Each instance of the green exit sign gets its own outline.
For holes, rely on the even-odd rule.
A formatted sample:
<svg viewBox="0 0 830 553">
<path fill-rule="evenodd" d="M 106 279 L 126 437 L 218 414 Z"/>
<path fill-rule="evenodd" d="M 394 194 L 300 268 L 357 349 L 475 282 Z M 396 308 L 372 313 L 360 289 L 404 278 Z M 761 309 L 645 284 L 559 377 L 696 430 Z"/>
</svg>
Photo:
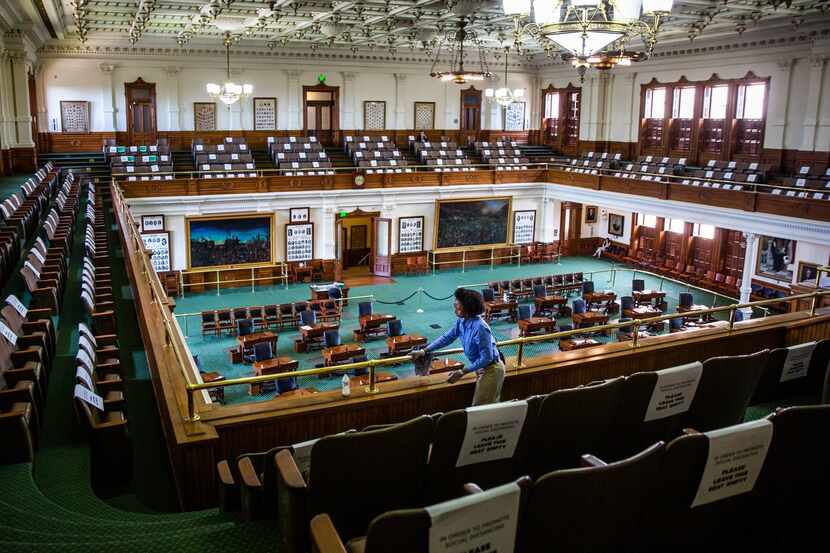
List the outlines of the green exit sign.
<svg viewBox="0 0 830 553">
<path fill-rule="evenodd" d="M 318 82 L 321 84 L 325 84 L 326 80 L 326 75 L 323 73 L 322 73 L 318 75 Z"/>
<path fill-rule="evenodd" d="M 341 211 L 339 212 L 339 216 L 340 218 L 344 218 L 348 215 L 347 211 Z"/>
</svg>

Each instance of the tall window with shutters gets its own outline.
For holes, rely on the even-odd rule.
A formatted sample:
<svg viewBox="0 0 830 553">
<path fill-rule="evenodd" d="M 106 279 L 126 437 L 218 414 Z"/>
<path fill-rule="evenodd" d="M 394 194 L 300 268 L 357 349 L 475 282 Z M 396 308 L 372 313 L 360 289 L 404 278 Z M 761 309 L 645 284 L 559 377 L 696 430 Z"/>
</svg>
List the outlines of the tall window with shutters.
<svg viewBox="0 0 830 553">
<path fill-rule="evenodd" d="M 767 93 L 767 81 L 757 81 L 741 84 L 737 87 L 735 135 L 735 153 L 753 155 L 760 154 L 763 143 L 763 134 L 765 122 Z"/>
<path fill-rule="evenodd" d="M 686 152 L 690 151 L 693 131 L 695 112 L 696 86 L 686 86 L 684 87 L 676 87 L 673 91 L 672 111 L 671 134 L 671 150 L 677 152 Z"/>
</svg>

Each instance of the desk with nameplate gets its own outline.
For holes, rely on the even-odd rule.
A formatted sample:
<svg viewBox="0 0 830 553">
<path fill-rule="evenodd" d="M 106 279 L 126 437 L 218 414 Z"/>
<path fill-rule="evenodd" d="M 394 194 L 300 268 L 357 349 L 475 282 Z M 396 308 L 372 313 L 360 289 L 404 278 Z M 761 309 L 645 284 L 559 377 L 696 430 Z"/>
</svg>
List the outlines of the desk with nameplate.
<svg viewBox="0 0 830 553">
<path fill-rule="evenodd" d="M 287 356 L 279 356 L 268 360 L 255 362 L 253 365 L 255 376 L 260 376 L 293 371 L 297 370 L 299 365 L 298 361 Z M 249 385 L 249 395 L 257 395 L 261 393 L 265 387 L 271 388 L 275 386 L 275 382 L 255 383 Z"/>
<path fill-rule="evenodd" d="M 516 300 L 508 298 L 506 300 L 502 297 L 497 297 L 493 300 L 489 301 L 485 301 L 485 310 L 484 317 L 488 322 L 495 316 L 501 316 L 506 312 L 509 319 L 514 323 L 517 319 L 517 315 L 518 305 Z"/>
<path fill-rule="evenodd" d="M 386 340 L 388 355 L 393 356 L 410 352 L 415 347 L 427 345 L 427 339 L 422 336 L 413 334 L 411 335 L 406 334 L 398 336 L 388 337 Z"/>
<path fill-rule="evenodd" d="M 564 311 L 567 305 L 567 298 L 563 296 L 555 295 L 546 296 L 534 298 L 535 312 L 550 312 L 552 315 L 554 307 L 559 315 L 565 315 Z"/>
<path fill-rule="evenodd" d="M 261 343 L 271 343 L 272 351 L 276 351 L 278 336 L 276 333 L 269 331 L 264 331 L 237 336 L 238 347 L 230 350 L 231 358 L 231 363 L 240 363 L 244 361 L 243 352 L 247 352 L 252 351 L 255 345 Z"/>
<path fill-rule="evenodd" d="M 659 305 L 664 299 L 666 295 L 666 292 L 655 290 L 645 290 L 641 291 L 633 291 L 632 296 L 636 304 L 651 303 L 653 302 Z"/>
<path fill-rule="evenodd" d="M 387 333 L 386 325 L 388 322 L 396 320 L 396 316 L 389 314 L 374 314 L 361 316 L 359 319 L 360 328 L 353 331 L 353 337 L 355 341 L 363 341 L 372 335 L 382 335 Z"/>
<path fill-rule="evenodd" d="M 644 319 L 656 317 L 662 315 L 662 311 L 659 309 L 650 305 L 642 305 L 629 309 L 625 309 L 623 313 L 624 317 L 629 317 L 633 319 Z"/>
<path fill-rule="evenodd" d="M 582 313 L 573 313 L 572 316 L 573 323 L 575 328 L 579 328 L 583 326 L 603 325 L 608 323 L 609 315 L 598 311 L 586 311 Z"/>
<path fill-rule="evenodd" d="M 342 299 L 341 305 L 348 305 L 349 288 L 348 286 L 325 285 L 326 286 L 310 284 L 309 286 L 310 290 L 310 301 L 322 300 L 326 300 L 330 299 L 328 290 L 333 286 L 339 287 Z"/>
<path fill-rule="evenodd" d="M 366 352 L 365 348 L 357 344 L 343 344 L 326 348 L 322 351 L 325 366 L 332 366 L 345 361 L 351 361 L 354 357 L 363 356 Z"/>
<path fill-rule="evenodd" d="M 560 340 L 559 347 L 561 351 L 569 351 L 586 348 L 601 344 L 602 343 L 594 339 L 566 339 Z"/>
<path fill-rule="evenodd" d="M 608 290 L 600 292 L 592 292 L 583 294 L 583 298 L 586 303 L 586 308 L 590 309 L 593 304 L 599 307 L 604 304 L 608 305 L 615 301 L 617 296 L 613 291 Z"/>
<path fill-rule="evenodd" d="M 309 346 L 314 343 L 319 344 L 322 336 L 326 331 L 339 329 L 339 323 L 335 322 L 322 322 L 312 325 L 302 325 L 298 327 L 300 334 L 300 338 L 294 341 L 294 352 L 305 352 L 309 351 Z"/>
<path fill-rule="evenodd" d="M 536 316 L 526 319 L 522 319 L 518 321 L 519 332 L 520 336 L 527 336 L 540 331 L 543 333 L 553 333 L 556 329 L 556 323 L 554 319 L 547 317 L 534 317 Z"/>
</svg>

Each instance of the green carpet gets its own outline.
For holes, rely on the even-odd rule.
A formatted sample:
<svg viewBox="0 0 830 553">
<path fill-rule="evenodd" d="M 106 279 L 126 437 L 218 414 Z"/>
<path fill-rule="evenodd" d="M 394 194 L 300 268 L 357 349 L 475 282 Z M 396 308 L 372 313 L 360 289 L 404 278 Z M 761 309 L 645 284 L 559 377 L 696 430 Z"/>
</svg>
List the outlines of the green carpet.
<svg viewBox="0 0 830 553">
<path fill-rule="evenodd" d="M 439 336 L 455 321 L 451 296 L 458 285 L 481 290 L 488 282 L 583 271 L 585 279 L 593 280 L 597 290 L 612 289 L 620 296 L 630 295 L 634 272 L 629 268 L 591 257 L 570 257 L 562 259 L 560 264 L 505 265 L 470 268 L 466 270 L 444 270 L 434 275 L 396 276 L 391 284 L 351 287 L 349 305 L 344 308 L 340 329 L 343 343 L 352 342 L 352 330 L 358 327 L 358 302 L 373 301 L 375 313 L 391 313 L 403 321 L 404 333 L 424 335 L 430 340 Z M 287 286 L 262 286 L 251 292 L 250 287 L 221 290 L 219 295 L 214 291 L 187 294 L 177 300 L 176 312 L 180 326 L 186 334 L 189 346 L 204 371 L 217 371 L 229 379 L 254 375 L 250 365 L 232 364 L 227 351 L 236 346 L 236 338 L 232 336 L 201 335 L 201 321 L 199 313 L 204 310 L 285 303 L 307 300 L 310 296 L 307 283 Z M 646 280 L 646 288 L 659 288 L 665 291 L 670 313 L 676 309 L 680 293 L 692 291 L 696 303 L 714 306 L 732 303 L 721 296 L 703 292 L 663 279 L 640 276 Z M 298 354 L 293 351 L 293 341 L 299 337 L 299 330 L 289 329 L 278 333 L 277 354 L 291 356 L 299 361 L 301 369 L 312 368 L 323 363 L 320 351 Z M 225 402 L 229 404 L 272 399 L 274 392 L 250 396 L 247 385 L 225 387 Z M 300 387 L 313 387 L 319 390 L 339 389 L 340 381 L 335 377 L 304 377 L 299 380 Z M 498 341 L 518 337 L 517 324 L 495 319 L 490 325 Z M 530 357 L 558 350 L 556 343 L 544 342 L 527 345 L 525 355 Z M 385 339 L 373 339 L 364 343 L 369 358 L 377 358 L 386 350 Z M 414 370 L 410 363 L 396 367 L 384 367 L 384 371 L 395 373 L 400 378 L 414 377 Z M 594 337 L 602 341 L 616 340 L 616 335 Z M 506 347 L 504 355 L 515 355 L 515 347 Z M 558 325 L 571 324 L 571 319 L 558 318 Z M 580 295 L 571 294 L 570 303 Z"/>
</svg>

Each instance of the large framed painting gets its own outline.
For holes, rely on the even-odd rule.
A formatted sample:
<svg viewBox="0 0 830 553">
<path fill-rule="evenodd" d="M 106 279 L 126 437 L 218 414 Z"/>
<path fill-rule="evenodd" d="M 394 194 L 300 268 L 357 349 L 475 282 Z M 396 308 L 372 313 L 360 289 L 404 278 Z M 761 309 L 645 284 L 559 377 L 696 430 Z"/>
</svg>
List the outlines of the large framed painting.
<svg viewBox="0 0 830 553">
<path fill-rule="evenodd" d="M 253 99 L 253 103 L 254 111 L 253 115 L 254 121 L 254 130 L 276 130 L 277 126 L 277 99 L 274 97 L 259 97 Z"/>
<path fill-rule="evenodd" d="M 88 133 L 90 130 L 90 102 L 86 101 L 66 101 L 62 100 L 60 103 L 61 127 L 62 132 L 73 133 Z"/>
<path fill-rule="evenodd" d="M 216 131 L 216 104 L 212 102 L 194 102 L 194 131 Z"/>
<path fill-rule="evenodd" d="M 453 200 L 436 200 L 434 243 L 436 249 L 482 249 L 509 245 L 511 235 L 512 196 Z"/>
<path fill-rule="evenodd" d="M 586 206 L 585 211 L 585 224 L 592 224 L 597 222 L 597 206 Z"/>
<path fill-rule="evenodd" d="M 216 268 L 222 267 L 272 264 L 274 257 L 274 242 L 273 238 L 274 214 L 251 214 L 249 215 L 222 215 L 187 218 L 186 223 L 187 262 L 190 269 Z"/>
<path fill-rule="evenodd" d="M 624 232 L 625 217 L 622 215 L 613 213 L 609 213 L 608 220 L 608 234 L 615 236 L 623 236 Z"/>
<path fill-rule="evenodd" d="M 761 236 L 759 240 L 759 248 L 756 274 L 779 281 L 791 283 L 794 275 L 794 264 L 796 248 L 796 240 L 765 236 Z"/>
</svg>

